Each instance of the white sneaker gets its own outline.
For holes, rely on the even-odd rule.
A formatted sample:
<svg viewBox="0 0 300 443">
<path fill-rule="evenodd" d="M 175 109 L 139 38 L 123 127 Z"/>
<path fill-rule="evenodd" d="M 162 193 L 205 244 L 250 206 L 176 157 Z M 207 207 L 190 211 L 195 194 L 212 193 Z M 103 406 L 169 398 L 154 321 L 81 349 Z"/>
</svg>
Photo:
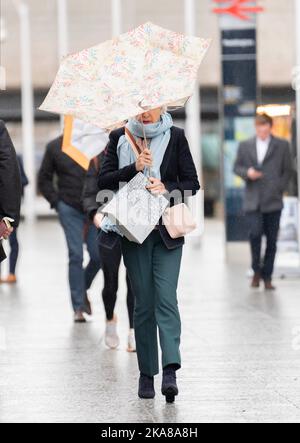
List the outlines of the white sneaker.
<svg viewBox="0 0 300 443">
<path fill-rule="evenodd" d="M 115 349 L 119 346 L 120 342 L 119 335 L 118 337 L 117 330 L 117 319 L 115 318 L 111 321 L 107 321 L 105 333 L 105 345 L 111 349 Z"/>
<path fill-rule="evenodd" d="M 135 334 L 134 329 L 130 329 L 128 337 L 128 347 L 127 351 L 131 353 L 136 352 L 136 345 Z"/>
</svg>

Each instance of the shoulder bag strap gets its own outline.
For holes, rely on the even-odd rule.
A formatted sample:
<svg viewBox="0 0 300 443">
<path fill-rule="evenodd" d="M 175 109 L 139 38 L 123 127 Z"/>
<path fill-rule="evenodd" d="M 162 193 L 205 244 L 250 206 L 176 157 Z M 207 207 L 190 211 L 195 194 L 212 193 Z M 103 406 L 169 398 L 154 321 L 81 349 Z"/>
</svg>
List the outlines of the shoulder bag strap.
<svg viewBox="0 0 300 443">
<path fill-rule="evenodd" d="M 128 128 L 125 128 L 125 135 L 127 140 L 130 144 L 136 156 L 136 158 L 138 158 L 142 152 L 141 148 L 138 145 L 134 137 L 131 132 L 130 132 Z"/>
</svg>

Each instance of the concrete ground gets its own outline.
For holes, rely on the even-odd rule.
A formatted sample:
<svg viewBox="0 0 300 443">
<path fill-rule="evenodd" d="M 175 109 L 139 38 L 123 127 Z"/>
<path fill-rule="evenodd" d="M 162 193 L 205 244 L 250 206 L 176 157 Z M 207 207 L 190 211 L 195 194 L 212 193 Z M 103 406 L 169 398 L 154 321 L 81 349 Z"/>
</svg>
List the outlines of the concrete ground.
<svg viewBox="0 0 300 443">
<path fill-rule="evenodd" d="M 300 280 L 277 281 L 278 291 L 273 294 L 249 290 L 246 276 L 247 268 L 244 264 L 227 265 L 224 259 L 222 228 L 219 222 L 208 222 L 202 248 L 197 250 L 190 246 L 186 247 L 182 270 L 179 294 L 183 325 L 182 349 L 183 367 L 179 374 L 180 396 L 175 405 L 166 405 L 160 394 L 160 378 L 157 379 L 157 398 L 153 401 L 142 401 L 137 398 L 137 372 L 136 356 L 125 352 L 128 327 L 125 304 L 124 270 L 121 277 L 122 284 L 117 309 L 122 343 L 118 351 L 107 350 L 103 342 L 104 313 L 100 296 L 102 274 L 96 280 L 92 290 L 95 314 L 90 323 L 74 326 L 68 299 L 67 273 L 64 239 L 60 228 L 55 221 L 37 223 L 37 227 L 22 226 L 19 235 L 22 240 L 22 255 L 19 268 L 19 284 L 12 288 L 0 285 L 0 422 L 141 422 L 145 423 L 226 422 L 300 422 Z"/>
</svg>

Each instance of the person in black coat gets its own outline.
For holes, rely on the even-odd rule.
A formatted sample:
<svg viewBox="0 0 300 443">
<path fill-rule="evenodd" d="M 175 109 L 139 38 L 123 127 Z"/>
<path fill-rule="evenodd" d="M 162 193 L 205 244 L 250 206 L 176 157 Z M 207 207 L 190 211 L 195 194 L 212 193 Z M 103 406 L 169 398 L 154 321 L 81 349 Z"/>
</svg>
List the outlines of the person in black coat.
<svg viewBox="0 0 300 443">
<path fill-rule="evenodd" d="M 104 276 L 104 286 L 102 294 L 106 315 L 107 323 L 105 333 L 105 344 L 110 348 L 114 349 L 118 347 L 120 342 L 117 330 L 117 318 L 114 312 L 117 299 L 117 295 L 119 283 L 119 271 L 122 255 L 121 247 L 120 243 L 116 243 L 113 248 L 108 249 L 99 244 L 99 250 L 101 259 L 101 263 Z M 102 219 L 98 211 L 101 204 L 97 202 L 98 186 L 98 177 L 101 166 L 104 159 L 104 152 L 91 161 L 89 169 L 86 178 L 83 193 L 83 207 L 90 220 L 99 229 Z M 127 276 L 127 304 L 130 328 L 128 338 L 128 352 L 134 352 L 136 349 L 133 326 L 134 298 L 128 275 Z"/>
<path fill-rule="evenodd" d="M 176 372 L 181 366 L 180 348 L 181 325 L 177 299 L 177 288 L 181 262 L 184 238 L 174 240 L 169 235 L 161 222 L 141 246 L 124 238 L 122 242 L 124 261 L 128 271 L 136 302 L 134 322 L 140 375 L 138 394 L 140 398 L 151 398 L 155 397 L 154 376 L 159 373 L 157 331 L 159 330 L 160 342 L 162 353 L 163 377 L 162 392 L 168 402 L 173 402 L 178 392 L 176 380 Z M 117 191 L 121 183 L 128 182 L 139 172 L 151 171 L 148 190 L 154 194 L 163 194 L 172 201 L 171 193 L 175 192 L 183 198 L 186 191 L 190 195 L 196 194 L 200 187 L 196 170 L 186 137 L 182 129 L 174 127 L 171 116 L 160 108 L 145 113 L 135 119 L 130 120 L 126 126 L 141 149 L 141 153 L 136 159 L 126 140 L 124 128 L 112 132 L 105 159 L 99 178 L 99 189 Z M 116 234 L 102 233 L 102 241 L 107 245 L 113 242 Z M 143 142 L 143 128 L 146 132 L 148 149 Z"/>
<path fill-rule="evenodd" d="M 0 221 L 5 217 L 8 217 L 14 220 L 13 227 L 15 228 L 19 225 L 20 214 L 21 196 L 22 192 L 20 172 L 15 150 L 13 144 L 6 127 L 3 121 L 0 121 Z M 1 244 L 0 245 L 0 262 L 4 260 L 6 257 L 5 253 Z"/>
<path fill-rule="evenodd" d="M 91 314 L 91 306 L 88 297 L 87 292 L 90 288 L 101 266 L 97 242 L 97 231 L 94 225 L 89 221 L 84 212 L 82 202 L 82 193 L 86 175 L 86 171 L 70 157 L 62 151 L 63 136 L 62 136 L 48 143 L 38 177 L 39 189 L 42 194 L 48 201 L 51 207 L 55 209 L 58 213 L 61 224 L 65 234 L 69 256 L 69 282 L 75 323 L 82 323 L 86 321 L 83 314 Z M 87 267 L 83 269 L 83 248 L 85 242 L 90 256 L 90 261 Z"/>
<path fill-rule="evenodd" d="M 18 230 L 19 229 L 15 228 L 9 238 L 10 251 L 9 256 L 9 275 L 5 278 L 0 280 L 1 283 L 13 284 L 17 283 L 16 269 L 19 256 L 19 249 Z M 27 176 L 25 172 L 22 155 L 18 155 L 17 158 L 20 170 L 21 178 L 22 193 L 22 197 L 24 197 L 24 192 L 25 188 L 29 183 Z"/>
</svg>

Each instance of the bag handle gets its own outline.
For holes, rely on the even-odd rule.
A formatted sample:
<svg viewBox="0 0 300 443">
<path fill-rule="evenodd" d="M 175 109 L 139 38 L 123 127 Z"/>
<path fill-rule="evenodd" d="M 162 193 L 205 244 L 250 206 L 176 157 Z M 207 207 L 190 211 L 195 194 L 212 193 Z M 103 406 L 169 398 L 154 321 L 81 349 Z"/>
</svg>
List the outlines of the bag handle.
<svg viewBox="0 0 300 443">
<path fill-rule="evenodd" d="M 130 144 L 137 159 L 139 157 L 142 152 L 141 148 L 138 145 L 134 137 L 131 132 L 130 132 L 128 128 L 125 128 L 125 132 L 126 138 Z"/>
<path fill-rule="evenodd" d="M 128 142 L 129 142 L 136 157 L 137 159 L 143 151 L 137 143 L 135 138 L 128 128 L 126 126 L 125 128 L 125 135 Z M 149 147 L 148 146 L 148 144 L 145 132 L 144 126 L 143 124 L 144 138 L 145 146 Z M 149 178 L 151 175 L 151 168 L 147 168 L 148 176 Z"/>
</svg>

